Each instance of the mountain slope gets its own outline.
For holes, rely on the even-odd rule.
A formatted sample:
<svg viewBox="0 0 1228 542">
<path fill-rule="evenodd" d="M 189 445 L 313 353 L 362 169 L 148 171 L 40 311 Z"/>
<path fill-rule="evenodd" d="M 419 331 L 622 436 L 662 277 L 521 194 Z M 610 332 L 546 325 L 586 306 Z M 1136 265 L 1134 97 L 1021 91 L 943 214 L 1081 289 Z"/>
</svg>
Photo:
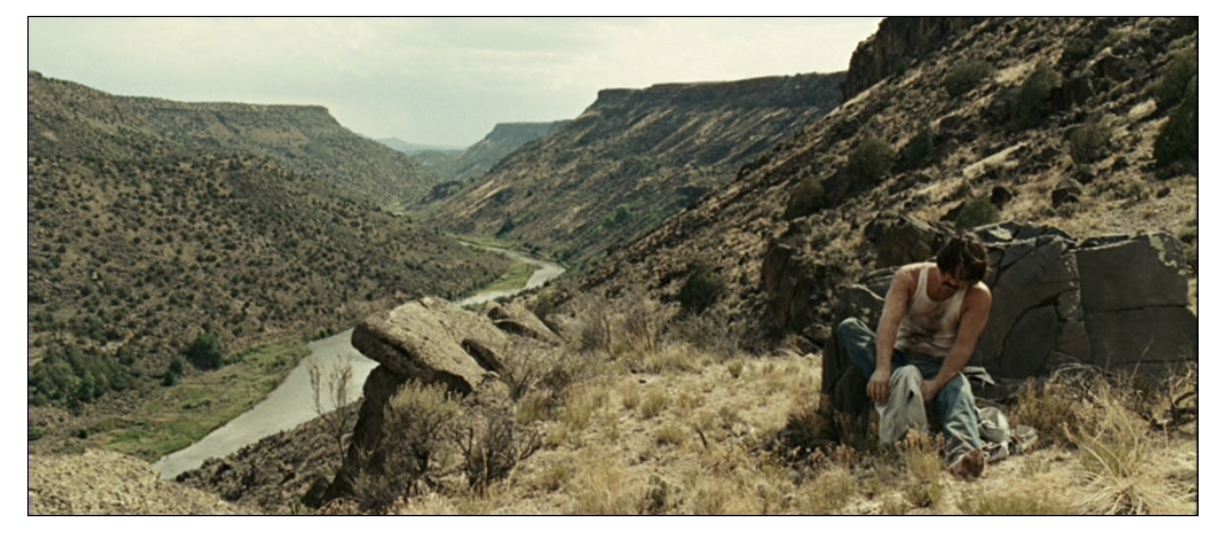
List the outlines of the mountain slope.
<svg viewBox="0 0 1228 542">
<path fill-rule="evenodd" d="M 38 100 L 55 102 L 87 119 L 91 126 L 103 133 L 139 133 L 150 137 L 172 139 L 209 152 L 257 154 L 277 159 L 289 170 L 302 175 L 310 175 L 334 183 L 344 191 L 381 206 L 418 200 L 436 182 L 432 176 L 402 154 L 376 142 L 357 135 L 340 125 L 323 107 L 224 103 L 188 103 L 157 99 L 108 95 L 74 83 L 39 78 L 40 88 Z M 87 155 L 87 146 L 78 151 L 64 151 Z"/>
<path fill-rule="evenodd" d="M 574 278 L 569 288 L 612 296 L 642 285 L 657 299 L 676 299 L 692 261 L 705 260 L 730 287 L 721 303 L 741 319 L 757 324 L 767 320 L 768 295 L 762 282 L 765 257 L 773 243 L 783 240 L 805 252 L 822 287 L 808 301 L 820 318 L 805 332 L 813 341 L 823 341 L 824 316 L 838 285 L 875 266 L 876 250 L 863 231 L 879 213 L 894 213 L 931 221 L 952 222 L 966 205 L 1004 193 L 996 218 L 1054 226 L 1079 238 L 1155 230 L 1172 231 L 1187 243 L 1194 278 L 1197 272 L 1197 149 L 1193 138 L 1193 160 L 1158 166 L 1154 154 L 1161 130 L 1187 106 L 1159 101 L 1156 90 L 1197 48 L 1197 26 L 1186 20 L 1159 18 L 993 18 L 952 34 L 934 36 L 924 55 L 902 59 L 896 72 L 878 81 L 873 73 L 849 73 L 850 80 L 873 81 L 869 87 L 780 147 L 756 160 L 729 188 L 666 222 L 663 226 L 606 259 L 586 275 Z M 883 141 L 901 158 L 879 178 L 850 183 L 849 163 L 862 142 Z M 989 68 L 966 92 L 954 94 L 944 84 L 964 66 L 983 60 Z M 902 168 L 908 145 L 929 129 L 931 147 Z M 807 190 L 819 195 L 818 204 L 787 217 L 789 202 Z M 858 54 L 873 55 L 875 43 L 901 40 L 880 31 Z M 919 31 L 884 22 L 883 28 L 905 33 Z M 1196 76 L 1190 84 L 1193 111 L 1197 110 Z M 1188 75 L 1177 83 L 1179 97 L 1185 92 Z M 1035 98 L 1028 110 L 1022 96 Z M 870 64 L 854 58 L 851 65 Z"/>
<path fill-rule="evenodd" d="M 442 198 L 456 191 L 467 181 L 479 177 L 487 172 L 506 156 L 529 143 L 558 131 L 568 120 L 544 123 L 499 123 L 481 140 L 462 151 L 423 149 L 412 152 L 403 151 L 442 181 L 440 185 L 436 185 L 428 201 Z"/>
<path fill-rule="evenodd" d="M 203 333 L 217 337 L 226 355 L 269 342 L 343 328 L 371 312 L 425 294 L 453 296 L 495 280 L 508 265 L 496 256 L 468 249 L 392 215 L 325 178 L 300 172 L 280 158 L 239 150 L 260 147 L 243 141 L 243 134 L 295 132 L 269 116 L 263 129 L 254 124 L 225 136 L 230 142 L 222 146 L 194 131 L 157 132 L 150 127 L 170 125 L 184 118 L 181 109 L 202 111 L 210 108 L 164 103 L 151 109 L 77 85 L 31 74 L 28 125 L 28 299 L 31 365 L 39 363 L 49 351 L 58 354 L 41 376 L 30 381 L 30 401 L 38 403 L 93 399 L 108 388 L 123 389 L 115 375 L 131 374 L 139 387 L 160 378 L 184 346 Z M 107 383 L 85 365 L 106 365 Z M 317 155 L 361 151 L 344 145 Z M 348 164 L 362 164 L 366 159 L 357 153 Z M 146 118 L 129 123 L 132 114 Z"/>
<path fill-rule="evenodd" d="M 733 180 L 739 167 L 780 142 L 801 127 L 813 123 L 838 104 L 842 74 L 812 74 L 721 83 L 665 84 L 639 90 L 624 89 L 602 90 L 594 104 L 562 129 L 513 153 L 470 188 L 441 204 L 430 215 L 450 230 L 476 235 L 497 235 L 545 250 L 572 262 L 592 261 L 612 246 L 628 242 Z"/>
</svg>

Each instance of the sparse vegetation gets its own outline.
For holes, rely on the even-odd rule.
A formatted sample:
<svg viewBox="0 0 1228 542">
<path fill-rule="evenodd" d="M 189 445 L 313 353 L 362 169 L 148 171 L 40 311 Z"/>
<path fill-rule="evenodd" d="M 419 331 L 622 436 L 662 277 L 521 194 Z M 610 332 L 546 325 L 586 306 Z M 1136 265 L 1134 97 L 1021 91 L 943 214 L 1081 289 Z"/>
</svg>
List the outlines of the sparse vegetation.
<svg viewBox="0 0 1228 542">
<path fill-rule="evenodd" d="M 813 214 L 823 208 L 826 203 L 825 192 L 819 180 L 811 177 L 804 180 L 793 190 L 787 203 L 783 218 L 789 220 Z"/>
<path fill-rule="evenodd" d="M 995 223 L 999 221 L 999 211 L 987 197 L 976 197 L 965 202 L 964 206 L 955 219 L 955 226 L 962 230 L 966 230 L 989 224 Z"/>
<path fill-rule="evenodd" d="M 891 145 L 880 139 L 874 138 L 868 138 L 859 143 L 850 156 L 845 170 L 853 179 L 855 184 L 866 185 L 874 183 L 880 180 L 891 171 L 897 155 Z"/>
<path fill-rule="evenodd" d="M 991 65 L 984 61 L 964 61 L 955 64 L 948 75 L 944 78 L 942 84 L 949 97 L 953 98 L 961 95 L 971 90 L 992 73 L 993 69 Z"/>
<path fill-rule="evenodd" d="M 185 375 L 177 385 L 159 389 L 157 396 L 130 414 L 96 422 L 89 431 L 92 441 L 108 449 L 152 460 L 187 446 L 242 413 L 250 409 L 278 385 L 309 350 L 290 341 L 257 349 L 241 355 L 235 363 L 214 371 Z"/>
<path fill-rule="evenodd" d="M 1176 53 L 1165 67 L 1163 74 L 1158 83 L 1148 89 L 1148 93 L 1155 99 L 1160 109 L 1166 109 L 1188 98 L 1190 94 L 1190 82 L 1195 80 L 1198 73 L 1198 50 L 1196 46 Z"/>
<path fill-rule="evenodd" d="M 1196 172 L 1198 156 L 1198 105 L 1197 76 L 1189 81 L 1185 97 L 1169 119 L 1163 124 L 1155 141 L 1153 154 L 1157 166 L 1162 168 L 1188 161 Z"/>
<path fill-rule="evenodd" d="M 224 365 L 223 353 L 216 336 L 208 333 L 203 333 L 193 340 L 182 352 L 186 359 L 196 368 L 202 370 L 216 370 Z"/>
<path fill-rule="evenodd" d="M 1042 62 L 1032 71 L 1019 88 L 1017 93 L 1011 101 L 1009 107 L 1009 116 L 1011 125 L 1018 130 L 1038 127 L 1053 109 L 1050 100 L 1051 92 L 1062 83 L 1060 76 L 1049 64 Z"/>
<path fill-rule="evenodd" d="M 696 315 L 702 314 L 725 294 L 727 287 L 726 281 L 708 262 L 697 261 L 690 264 L 687 280 L 679 291 L 678 298 L 685 313 Z"/>
<path fill-rule="evenodd" d="M 934 134 L 929 125 L 925 124 L 912 136 L 899 153 L 898 158 L 894 164 L 894 172 L 905 172 L 921 167 L 931 158 L 934 151 Z"/>
<path fill-rule="evenodd" d="M 1093 42 L 1085 38 L 1076 37 L 1068 40 L 1058 64 L 1068 68 L 1092 56 L 1096 50 Z"/>
<path fill-rule="evenodd" d="M 1098 122 L 1093 122 L 1082 125 L 1074 129 L 1071 133 L 1069 141 L 1069 153 L 1076 164 L 1090 164 L 1105 155 L 1110 135 L 1104 125 Z"/>
<path fill-rule="evenodd" d="M 353 366 L 348 360 L 339 359 L 331 366 L 326 377 L 318 359 L 312 358 L 308 365 L 308 373 L 313 395 L 313 410 L 325 426 L 325 430 L 338 447 L 338 457 L 344 457 L 348 438 L 352 430 L 354 421 L 343 408 L 349 404 L 349 386 L 353 377 Z"/>
</svg>

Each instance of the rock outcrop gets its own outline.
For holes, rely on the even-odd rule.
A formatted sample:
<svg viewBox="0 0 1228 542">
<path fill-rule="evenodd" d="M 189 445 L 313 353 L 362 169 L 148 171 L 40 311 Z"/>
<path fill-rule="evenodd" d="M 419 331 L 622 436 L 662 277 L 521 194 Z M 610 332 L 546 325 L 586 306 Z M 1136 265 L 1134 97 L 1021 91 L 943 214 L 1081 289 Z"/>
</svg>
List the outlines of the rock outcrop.
<svg viewBox="0 0 1228 542">
<path fill-rule="evenodd" d="M 1003 220 L 1055 226 L 1079 240 L 1142 230 L 1174 232 L 1193 255 L 1197 244 L 1197 176 L 1161 177 L 1151 155 L 1161 127 L 1173 119 L 1172 108 L 1158 108 L 1148 89 L 1162 82 L 1168 66 L 1197 45 L 1196 25 L 1172 18 L 993 18 L 982 21 L 885 21 L 882 30 L 851 60 L 846 89 L 865 88 L 818 122 L 741 167 L 737 179 L 596 264 L 583 275 L 570 279 L 578 290 L 614 298 L 638 284 L 666 303 L 680 292 L 689 262 L 703 260 L 721 273 L 730 289 L 720 302 L 729 311 L 820 343 L 835 319 L 831 306 L 843 296 L 837 287 L 875 268 L 917 259 L 917 250 L 933 250 L 935 235 L 949 229 L 968 205 L 983 200 Z M 793 198 L 845 170 L 862 141 L 881 139 L 897 152 L 890 172 L 865 186 L 838 194 L 821 194 L 828 203 L 807 214 L 785 216 Z M 1046 64 L 1059 74 L 1058 91 L 1046 97 L 1047 113 L 1038 125 L 1023 130 L 1009 126 L 1011 104 L 1030 75 Z M 1078 164 L 1070 154 L 1070 137 L 1076 129 L 1101 120 L 1108 136 L 1093 161 Z M 952 96 L 943 83 L 962 63 L 984 60 L 990 72 L 967 92 Z M 1131 67 L 1109 77 L 1095 74 L 1106 55 L 1118 56 Z M 1051 196 L 1066 178 L 1082 186 L 1074 204 L 1071 191 L 1060 191 L 1056 210 Z M 1090 57 L 1066 54 L 1090 41 Z M 884 211 L 924 221 L 924 228 L 901 218 L 888 219 Z M 1080 95 L 1087 87 L 1071 81 L 1091 77 L 1091 96 Z M 944 36 L 941 25 L 966 31 Z M 911 30 L 892 31 L 895 25 L 914 25 Z M 879 234 L 887 235 L 883 243 L 869 240 Z"/>
<path fill-rule="evenodd" d="M 983 21 L 985 17 L 891 17 L 883 20 L 875 34 L 857 46 L 850 61 L 848 76 L 842 87 L 844 99 L 848 100 L 878 82 L 902 70 L 912 62 L 961 36 L 966 30 Z"/>
<path fill-rule="evenodd" d="M 531 143 L 556 132 L 571 121 L 564 121 L 532 123 L 528 122 L 516 123 L 499 123 L 481 140 L 458 153 L 438 153 L 426 152 L 410 156 L 437 176 L 442 181 L 457 185 L 468 180 L 478 178 L 487 173 L 508 155 Z"/>
<path fill-rule="evenodd" d="M 555 253 L 558 259 L 574 262 L 590 260 L 659 226 L 667 217 L 695 204 L 735 180 L 740 166 L 789 138 L 796 130 L 821 118 L 840 104 L 838 87 L 843 74 L 804 74 L 727 82 L 655 85 L 644 89 L 607 89 L 599 92 L 596 100 L 579 116 L 550 135 L 534 141 L 507 156 L 469 188 L 436 207 L 433 219 L 452 231 L 482 235 L 497 235 Z"/>
<path fill-rule="evenodd" d="M 370 317 L 354 329 L 351 341 L 355 348 L 380 364 L 368 376 L 363 388 L 363 399 L 349 448 L 341 468 L 323 496 L 325 501 L 354 494 L 354 482 L 360 473 L 381 473 L 385 460 L 382 443 L 386 437 L 384 418 L 391 400 L 404 385 L 410 382 L 444 385 L 449 392 L 461 396 L 484 394 L 494 397 L 508 392 L 501 382 L 501 372 L 505 371 L 508 358 L 525 341 L 541 344 L 547 343 L 530 337 L 540 333 L 546 341 L 556 341 L 557 337 L 529 311 L 515 308 L 492 307 L 487 310 L 488 317 L 470 312 L 445 301 L 428 297 Z M 516 335 L 505 334 L 500 325 L 516 330 Z"/>
<path fill-rule="evenodd" d="M 1161 369 L 1170 363 L 1190 361 L 1197 351 L 1197 320 L 1188 307 L 1188 279 L 1179 241 L 1167 233 L 1094 238 L 1079 243 L 1061 231 L 1051 228 L 1005 223 L 976 230 L 990 252 L 990 272 L 985 280 L 993 292 L 994 302 L 989 321 L 970 364 L 985 367 L 993 377 L 1008 383 L 1045 374 L 1065 364 L 1084 363 L 1110 369 Z M 873 272 L 860 283 L 842 289 L 834 312 L 834 323 L 850 316 L 862 318 L 873 328 L 878 318 L 894 267 Z"/>
</svg>

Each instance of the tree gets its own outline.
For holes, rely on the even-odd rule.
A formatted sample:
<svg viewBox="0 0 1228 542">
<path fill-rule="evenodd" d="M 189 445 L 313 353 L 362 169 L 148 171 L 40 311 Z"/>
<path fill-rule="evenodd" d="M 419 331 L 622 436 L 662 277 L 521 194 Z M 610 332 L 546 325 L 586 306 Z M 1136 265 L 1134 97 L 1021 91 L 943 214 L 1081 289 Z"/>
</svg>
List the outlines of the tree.
<svg viewBox="0 0 1228 542">
<path fill-rule="evenodd" d="M 220 368 L 224 365 L 223 353 L 216 336 L 208 333 L 201 333 L 182 353 L 193 366 L 203 370 L 212 370 Z"/>
</svg>

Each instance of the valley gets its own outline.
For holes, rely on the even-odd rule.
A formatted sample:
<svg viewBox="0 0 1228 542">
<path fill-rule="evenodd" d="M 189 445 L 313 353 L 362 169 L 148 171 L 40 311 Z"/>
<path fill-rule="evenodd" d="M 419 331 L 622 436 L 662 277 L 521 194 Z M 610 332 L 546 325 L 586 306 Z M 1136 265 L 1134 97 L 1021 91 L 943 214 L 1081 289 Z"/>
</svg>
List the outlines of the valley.
<svg viewBox="0 0 1228 542">
<path fill-rule="evenodd" d="M 447 174 L 438 161 L 493 147 L 503 123 L 468 151 L 422 160 L 349 134 L 320 108 L 166 103 L 108 95 L 32 73 L 29 130 L 29 452 L 38 471 L 30 491 L 43 513 L 67 513 L 53 503 L 113 498 L 49 476 L 51 459 L 68 453 L 126 473 L 134 466 L 98 450 L 136 454 L 148 462 L 186 444 L 139 431 L 212 408 L 188 390 L 262 378 L 225 418 L 247 411 L 284 379 L 303 412 L 306 377 L 290 372 L 310 347 L 328 357 L 366 352 L 346 395 L 361 399 L 326 419 L 290 418 L 194 467 L 203 456 L 166 471 L 147 497 L 188 490 L 209 513 L 610 515 L 614 514 L 1198 515 L 1198 18 L 901 17 L 888 19 L 853 53 L 846 72 L 603 90 L 578 118 L 532 126 L 535 136 Z M 920 436 L 886 449 L 874 446 L 874 426 L 826 421 L 820 393 L 832 324 L 849 315 L 871 320 L 889 269 L 932 256 L 941 239 L 971 231 L 991 247 L 996 316 L 976 357 L 1002 384 L 980 405 L 1000 408 L 1012 427 L 1033 427 L 1040 438 L 968 481 L 945 473 L 940 442 Z M 1136 305 L 1104 291 L 1104 284 L 1138 289 Z M 1177 331 L 1149 342 L 1137 332 L 1172 325 Z M 1009 349 L 1041 354 L 1006 365 Z M 492 285 L 526 291 L 495 300 Z M 191 360 L 217 350 L 218 366 Z M 521 251 L 510 260 L 489 247 Z"/>
</svg>

